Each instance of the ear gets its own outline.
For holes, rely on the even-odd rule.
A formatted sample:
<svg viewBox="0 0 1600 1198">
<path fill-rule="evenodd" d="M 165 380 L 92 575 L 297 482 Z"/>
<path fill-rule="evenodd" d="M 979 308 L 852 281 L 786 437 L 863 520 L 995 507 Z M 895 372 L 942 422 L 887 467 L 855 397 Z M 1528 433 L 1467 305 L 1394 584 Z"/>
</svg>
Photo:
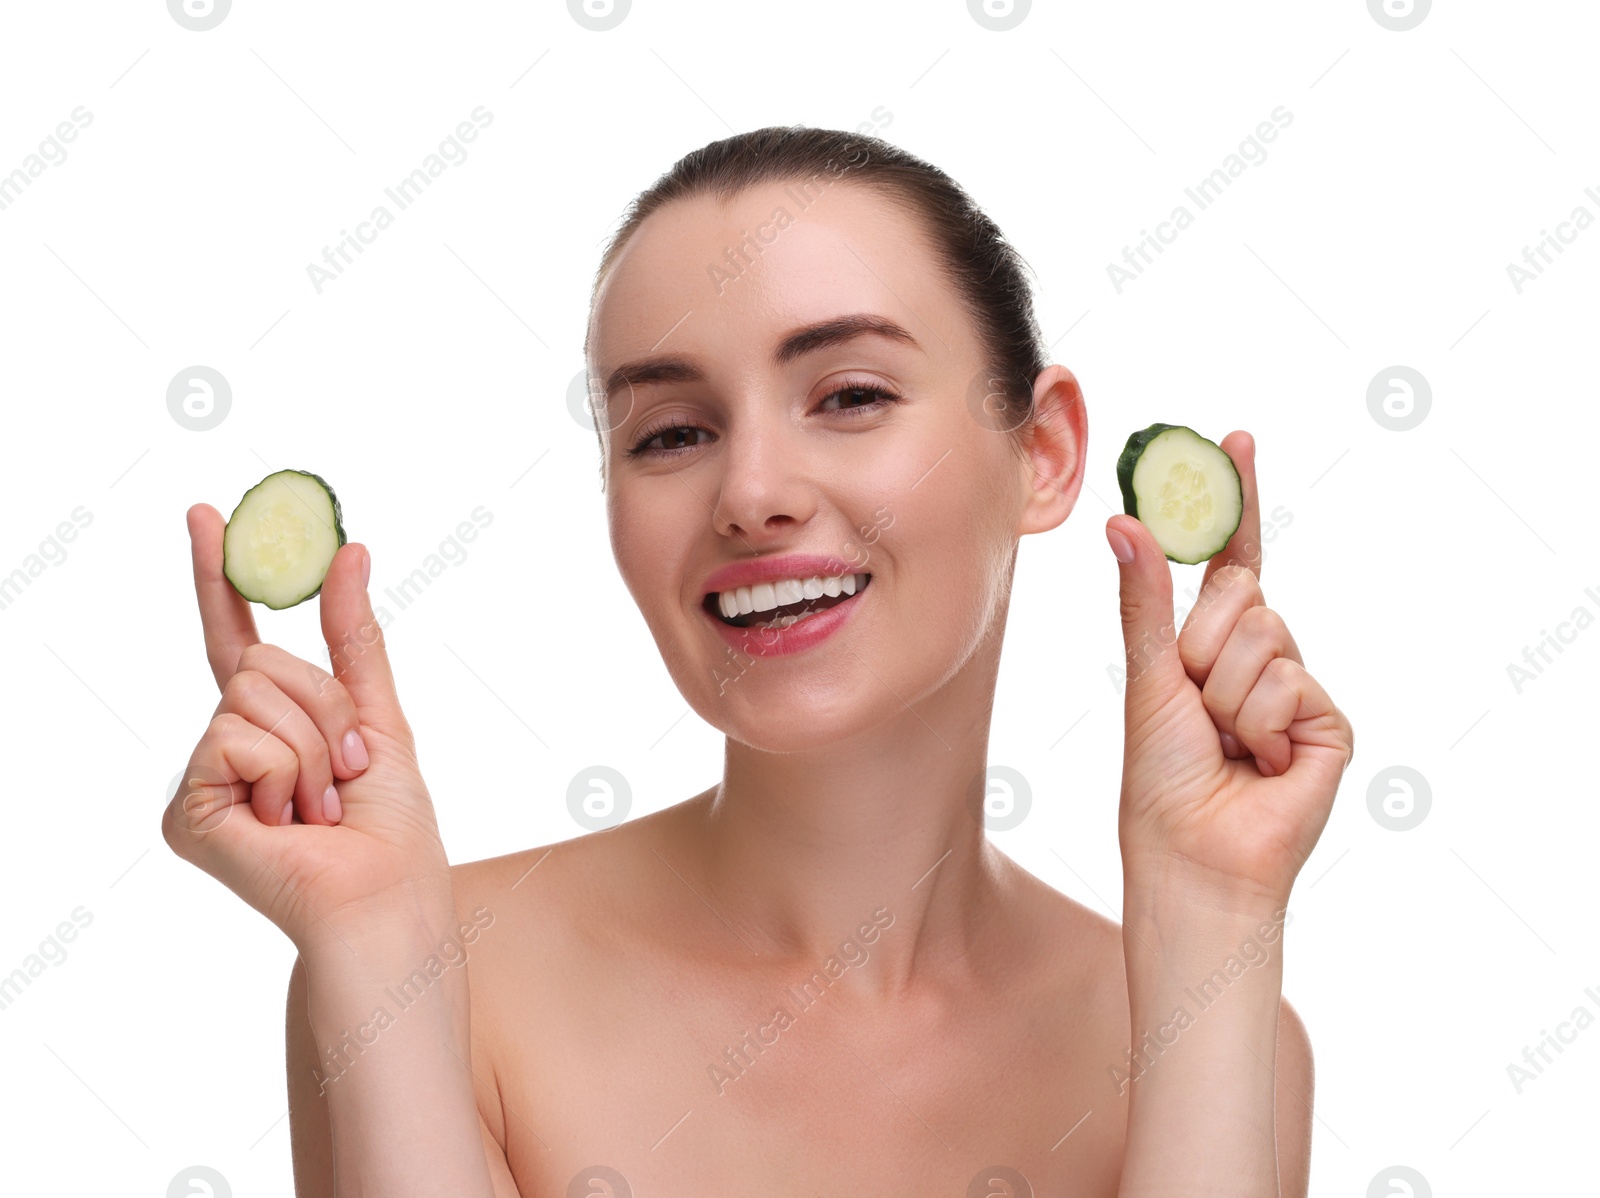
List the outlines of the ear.
<svg viewBox="0 0 1600 1198">
<path fill-rule="evenodd" d="M 1071 371 L 1060 365 L 1051 365 L 1037 376 L 1033 394 L 1033 415 L 1024 429 L 1031 488 L 1018 530 L 1022 534 L 1048 531 L 1060 525 L 1072 511 L 1082 486 L 1086 461 L 1087 435 L 1086 415 L 1080 386 Z"/>
</svg>

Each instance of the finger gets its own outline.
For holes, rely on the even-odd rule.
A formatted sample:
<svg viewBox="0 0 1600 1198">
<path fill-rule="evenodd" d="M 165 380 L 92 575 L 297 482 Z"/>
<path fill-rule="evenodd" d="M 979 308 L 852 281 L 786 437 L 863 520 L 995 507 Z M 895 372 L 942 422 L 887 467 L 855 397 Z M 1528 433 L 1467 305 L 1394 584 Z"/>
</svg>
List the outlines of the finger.
<svg viewBox="0 0 1600 1198">
<path fill-rule="evenodd" d="M 1202 588 L 1186 618 L 1178 642 L 1179 654 L 1188 675 L 1195 684 L 1203 687 L 1238 622 L 1250 608 L 1264 606 L 1265 600 L 1257 578 L 1251 571 L 1239 564 L 1219 570 Z"/>
<path fill-rule="evenodd" d="M 355 702 L 360 722 L 399 739 L 409 739 L 409 730 L 400 707 L 382 628 L 373 613 L 365 577 L 370 569 L 370 557 L 364 545 L 352 542 L 340 548 L 329 568 L 319 596 L 321 623 L 334 677 L 343 684 Z"/>
<path fill-rule="evenodd" d="M 1223 739 L 1225 755 L 1240 756 L 1240 751 L 1228 752 L 1228 737 L 1232 736 L 1237 744 L 1245 744 L 1237 726 L 1238 714 L 1272 661 L 1280 656 L 1304 665 L 1298 649 L 1283 619 L 1268 607 L 1258 605 L 1246 609 L 1237 621 L 1209 675 L 1203 680 L 1202 701 Z"/>
<path fill-rule="evenodd" d="M 169 819 L 182 833 L 199 834 L 213 830 L 225 820 L 244 815 L 234 807 L 246 808 L 259 824 L 279 827 L 286 812 L 293 817 L 293 796 L 299 760 L 287 744 L 234 712 L 215 715 L 196 749 L 185 777 L 205 780 L 200 786 L 181 787 L 169 808 Z"/>
<path fill-rule="evenodd" d="M 1126 710 L 1130 720 L 1156 710 L 1188 682 L 1176 648 L 1177 636 L 1174 625 L 1171 574 L 1167 558 L 1148 528 L 1138 518 L 1118 513 L 1106 522 L 1107 539 L 1116 553 L 1118 533 L 1125 538 L 1132 551 L 1131 561 L 1123 562 L 1119 555 L 1120 605 L 1126 660 Z"/>
<path fill-rule="evenodd" d="M 235 671 L 243 648 L 260 641 L 249 603 L 234 588 L 223 573 L 223 536 L 226 522 L 217 510 L 206 504 L 197 504 L 188 509 L 186 516 L 191 542 L 194 582 L 202 623 L 208 660 L 220 691 Z"/>
<path fill-rule="evenodd" d="M 240 715 L 258 728 L 289 745 L 298 760 L 293 797 L 299 815 L 303 823 L 333 824 L 338 813 L 337 790 L 330 802 L 326 793 L 333 789 L 329 748 L 320 731 L 308 715 L 265 674 L 253 669 L 242 668 L 228 682 L 216 712 Z"/>
<path fill-rule="evenodd" d="M 359 718 L 355 703 L 347 688 L 329 673 L 275 645 L 264 642 L 249 646 L 240 654 L 239 669 L 258 671 L 269 678 L 311 721 L 330 756 L 331 770 L 341 780 L 357 776 L 370 762 L 359 731 Z"/>
<path fill-rule="evenodd" d="M 1256 447 L 1252 436 L 1244 430 L 1235 430 L 1227 435 L 1219 444 L 1229 456 L 1238 471 L 1241 489 L 1242 511 L 1239 525 L 1224 547 L 1208 561 L 1202 579 L 1202 588 L 1218 570 L 1229 565 L 1244 565 L 1260 579 L 1263 556 L 1260 529 L 1260 515 L 1255 468 Z"/>
<path fill-rule="evenodd" d="M 1255 755 L 1257 768 L 1266 776 L 1284 775 L 1307 765 L 1324 772 L 1335 781 L 1353 756 L 1353 741 L 1348 722 L 1318 681 L 1301 664 L 1282 656 L 1270 662 L 1238 713 L 1235 722 L 1242 745 Z"/>
</svg>

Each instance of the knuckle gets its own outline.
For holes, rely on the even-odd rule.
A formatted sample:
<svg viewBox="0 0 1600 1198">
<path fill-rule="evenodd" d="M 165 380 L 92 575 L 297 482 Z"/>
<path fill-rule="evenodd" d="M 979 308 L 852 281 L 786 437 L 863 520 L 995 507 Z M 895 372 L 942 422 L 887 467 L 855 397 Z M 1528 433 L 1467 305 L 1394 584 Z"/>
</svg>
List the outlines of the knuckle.
<svg viewBox="0 0 1600 1198">
<path fill-rule="evenodd" d="M 253 642 L 241 651 L 238 661 L 238 670 L 242 672 L 249 670 L 260 671 L 269 663 L 277 651 L 276 646 L 263 642 Z"/>
<path fill-rule="evenodd" d="M 249 721 L 237 713 L 230 711 L 222 711 L 214 715 L 208 725 L 206 739 L 214 742 L 227 739 L 244 727 L 249 727 Z"/>
<path fill-rule="evenodd" d="M 1232 729 L 1234 722 L 1233 715 L 1227 708 L 1214 681 L 1214 674 L 1201 689 L 1202 706 L 1224 732 Z"/>
<path fill-rule="evenodd" d="M 1237 623 L 1238 630 L 1255 640 L 1281 640 L 1287 632 L 1287 627 L 1281 617 L 1272 609 L 1263 605 L 1255 605 L 1248 608 L 1241 614 Z"/>
<path fill-rule="evenodd" d="M 225 697 L 235 700 L 260 697 L 272 684 L 267 675 L 254 668 L 241 668 L 229 679 L 224 691 Z"/>
<path fill-rule="evenodd" d="M 320 697 L 325 695 L 334 688 L 343 689 L 342 684 L 330 673 L 310 661 L 305 661 L 304 666 L 304 672 L 316 695 Z"/>
<path fill-rule="evenodd" d="M 1256 595 L 1260 594 L 1260 583 L 1255 573 L 1249 566 L 1238 563 L 1231 563 L 1218 570 L 1213 580 L 1229 591 L 1243 586 L 1249 594 Z"/>
<path fill-rule="evenodd" d="M 299 773 L 300 755 L 292 745 L 270 732 L 263 732 L 261 742 L 270 753 L 274 768 L 286 768 L 293 774 Z"/>
</svg>

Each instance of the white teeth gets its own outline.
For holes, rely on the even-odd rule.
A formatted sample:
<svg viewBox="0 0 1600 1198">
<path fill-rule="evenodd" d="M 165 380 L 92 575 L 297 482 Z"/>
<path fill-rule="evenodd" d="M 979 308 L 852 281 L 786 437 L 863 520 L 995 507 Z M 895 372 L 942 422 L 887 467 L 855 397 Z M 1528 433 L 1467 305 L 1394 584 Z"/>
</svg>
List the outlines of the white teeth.
<svg viewBox="0 0 1600 1198">
<path fill-rule="evenodd" d="M 866 584 L 868 574 L 847 574 L 825 578 L 816 575 L 805 579 L 786 579 L 760 583 L 718 593 L 718 606 L 723 616 L 727 618 L 770 610 L 780 606 L 825 596 L 853 595 Z"/>
</svg>

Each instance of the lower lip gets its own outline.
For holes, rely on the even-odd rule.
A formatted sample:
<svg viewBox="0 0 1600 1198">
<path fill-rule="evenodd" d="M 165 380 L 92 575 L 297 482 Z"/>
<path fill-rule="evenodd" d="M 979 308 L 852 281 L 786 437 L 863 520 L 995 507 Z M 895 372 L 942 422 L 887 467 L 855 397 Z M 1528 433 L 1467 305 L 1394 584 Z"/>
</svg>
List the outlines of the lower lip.
<svg viewBox="0 0 1600 1198">
<path fill-rule="evenodd" d="M 864 594 L 864 589 L 847 599 L 789 626 L 780 628 L 740 627 L 728 624 L 702 607 L 702 612 L 725 642 L 733 649 L 747 656 L 767 658 L 797 654 L 810 649 L 832 635 L 850 619 Z"/>
</svg>

